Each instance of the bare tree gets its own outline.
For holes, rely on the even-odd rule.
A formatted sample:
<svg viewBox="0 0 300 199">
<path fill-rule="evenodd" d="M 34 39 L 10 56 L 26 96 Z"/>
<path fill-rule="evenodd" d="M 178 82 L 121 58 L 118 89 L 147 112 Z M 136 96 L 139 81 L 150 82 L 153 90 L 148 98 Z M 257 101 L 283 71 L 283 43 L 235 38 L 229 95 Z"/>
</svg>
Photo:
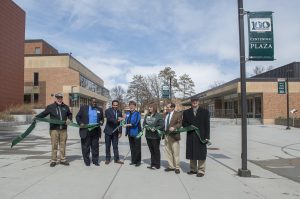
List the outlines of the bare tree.
<svg viewBox="0 0 300 199">
<path fill-rule="evenodd" d="M 263 66 L 255 66 L 255 68 L 253 70 L 253 74 L 256 75 L 263 73 L 265 71 L 265 67 Z"/>
<path fill-rule="evenodd" d="M 178 84 L 178 80 L 177 80 L 175 71 L 172 70 L 171 67 L 165 67 L 164 70 L 160 71 L 158 76 L 162 81 L 164 84 L 168 84 L 169 86 L 170 80 L 171 79 L 172 92 L 172 96 L 174 96 L 174 95 L 178 90 L 179 85 Z"/>
<path fill-rule="evenodd" d="M 194 93 L 195 95 L 195 93 L 194 89 L 195 85 L 193 81 L 189 76 L 190 75 L 184 74 L 181 76 L 179 76 L 178 85 L 179 89 L 177 90 L 182 93 L 182 97 L 184 98 L 192 96 Z"/>
<path fill-rule="evenodd" d="M 158 106 L 160 105 L 161 89 L 162 84 L 160 79 L 159 79 L 157 75 L 153 74 L 152 75 L 148 75 L 145 79 L 146 84 L 151 95 L 152 101 L 156 102 L 158 105 Z"/>
<path fill-rule="evenodd" d="M 119 101 L 120 106 L 122 109 L 124 105 L 126 100 L 126 94 L 125 96 L 126 92 L 125 91 L 121 86 L 117 85 L 118 86 L 113 87 L 110 92 L 112 100 L 116 100 L 115 99 Z"/>
<path fill-rule="evenodd" d="M 219 86 L 225 83 L 224 81 L 214 81 L 213 83 L 209 85 L 209 89 L 211 89 Z"/>
</svg>

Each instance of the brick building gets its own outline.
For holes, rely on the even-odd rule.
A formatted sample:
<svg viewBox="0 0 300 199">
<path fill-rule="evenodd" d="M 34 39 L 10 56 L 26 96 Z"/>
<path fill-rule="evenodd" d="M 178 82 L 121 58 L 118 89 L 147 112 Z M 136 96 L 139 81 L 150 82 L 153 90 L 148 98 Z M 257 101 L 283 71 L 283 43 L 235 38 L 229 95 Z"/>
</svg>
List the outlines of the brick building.
<svg viewBox="0 0 300 199">
<path fill-rule="evenodd" d="M 246 87 L 247 93 L 247 104 L 248 118 L 256 118 L 264 124 L 273 124 L 277 118 L 287 118 L 287 94 L 278 94 L 278 80 L 281 79 L 285 80 L 289 78 L 289 84 L 288 88 L 289 92 L 289 110 L 295 109 L 300 111 L 300 62 L 294 62 L 283 66 L 260 74 L 247 79 Z M 239 78 L 219 86 L 195 95 L 195 96 L 199 97 L 200 106 L 207 108 L 210 112 L 212 117 L 240 117 L 241 113 L 240 106 L 240 98 L 241 94 L 240 89 L 240 80 Z M 187 99 L 183 102 L 184 106 L 189 104 L 189 99 Z M 295 116 L 300 118 L 300 113 Z"/>
<path fill-rule="evenodd" d="M 23 103 L 24 79 L 24 50 L 25 28 L 25 12 L 17 5 L 13 1 L 9 0 L 1 0 L 0 7 L 0 81 L 0 111 L 11 105 Z"/>
<path fill-rule="evenodd" d="M 24 103 L 38 104 L 40 106 L 45 106 L 51 103 L 53 103 L 54 99 L 53 95 L 58 92 L 62 92 L 64 95 L 64 102 L 69 105 L 70 105 L 75 114 L 80 105 L 87 104 L 90 97 L 95 97 L 98 101 L 100 106 L 105 108 L 109 95 L 109 91 L 104 86 L 104 81 L 85 66 L 69 54 L 65 53 L 60 53 L 48 43 L 43 40 L 25 40 L 25 67 L 24 80 L 25 84 L 24 89 Z"/>
</svg>

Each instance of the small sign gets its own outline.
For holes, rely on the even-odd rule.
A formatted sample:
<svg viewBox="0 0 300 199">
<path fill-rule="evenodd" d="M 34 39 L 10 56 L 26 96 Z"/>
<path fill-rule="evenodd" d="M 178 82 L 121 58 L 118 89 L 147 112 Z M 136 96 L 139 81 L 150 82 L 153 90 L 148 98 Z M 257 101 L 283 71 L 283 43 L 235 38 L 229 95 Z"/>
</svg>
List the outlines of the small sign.
<svg viewBox="0 0 300 199">
<path fill-rule="evenodd" d="M 163 86 L 162 87 L 162 98 L 168 99 L 170 95 L 169 86 L 165 85 Z"/>
<path fill-rule="evenodd" d="M 284 81 L 278 81 L 278 94 L 286 94 L 286 82 Z"/>
<path fill-rule="evenodd" d="M 266 12 L 249 12 L 248 15 L 248 26 L 249 48 L 249 60 L 258 61 L 273 61 L 274 59 L 274 52 L 273 25 L 272 12 L 268 11 Z"/>
</svg>

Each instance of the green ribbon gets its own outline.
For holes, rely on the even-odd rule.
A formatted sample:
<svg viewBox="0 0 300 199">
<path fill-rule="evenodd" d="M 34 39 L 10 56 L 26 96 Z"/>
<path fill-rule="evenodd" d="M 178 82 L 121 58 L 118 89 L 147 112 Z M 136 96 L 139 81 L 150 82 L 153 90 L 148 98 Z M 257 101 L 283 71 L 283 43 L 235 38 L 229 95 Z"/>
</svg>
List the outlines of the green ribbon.
<svg viewBox="0 0 300 199">
<path fill-rule="evenodd" d="M 114 133 L 118 128 L 122 127 L 127 123 L 125 122 L 127 121 L 123 120 L 119 122 L 121 123 L 114 129 L 112 133 Z"/>
<path fill-rule="evenodd" d="M 183 127 L 179 128 L 172 132 L 168 131 L 167 132 L 165 131 L 159 130 L 159 129 L 152 126 L 146 125 L 145 125 L 143 129 L 137 136 L 141 137 L 146 129 L 149 130 L 154 130 L 158 132 L 159 136 L 168 135 L 173 134 L 186 132 L 191 131 L 195 132 L 199 139 L 201 143 L 205 144 L 209 145 L 208 146 L 212 144 L 209 140 L 202 140 L 201 136 L 200 135 L 200 130 L 196 126 L 192 125 L 185 127 Z"/>
<path fill-rule="evenodd" d="M 89 124 L 82 126 L 79 125 L 75 123 L 71 122 L 68 124 L 66 124 L 66 121 L 53 119 L 45 118 L 35 118 L 33 122 L 31 124 L 26 130 L 26 131 L 17 137 L 12 140 L 11 148 L 20 142 L 32 132 L 36 126 L 37 122 L 37 121 L 51 123 L 51 124 L 66 125 L 78 128 L 86 128 L 89 130 L 87 131 L 92 131 L 94 129 L 99 127 L 101 125 L 99 124 Z"/>
</svg>

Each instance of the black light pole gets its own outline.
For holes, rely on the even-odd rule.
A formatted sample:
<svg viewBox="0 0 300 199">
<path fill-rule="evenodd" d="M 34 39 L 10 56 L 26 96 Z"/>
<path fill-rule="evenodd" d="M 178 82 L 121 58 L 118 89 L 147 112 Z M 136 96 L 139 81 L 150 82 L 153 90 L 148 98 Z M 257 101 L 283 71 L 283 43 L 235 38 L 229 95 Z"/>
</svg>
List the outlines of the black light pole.
<svg viewBox="0 0 300 199">
<path fill-rule="evenodd" d="M 286 87 L 287 95 L 286 95 L 287 97 L 287 101 L 286 99 L 287 103 L 287 125 L 286 130 L 290 130 L 290 125 L 289 118 L 290 120 L 289 113 L 289 72 L 291 71 L 287 70 L 287 79 L 286 84 L 287 82 Z"/>
<path fill-rule="evenodd" d="M 172 100 L 172 84 L 171 80 L 172 82 L 172 77 L 170 75 L 170 80 L 169 84 L 170 90 L 170 95 L 169 93 L 170 97 L 171 102 Z"/>
<path fill-rule="evenodd" d="M 242 166 L 243 167 L 238 170 L 238 175 L 242 177 L 249 177 L 251 176 L 251 172 L 247 168 L 247 110 L 246 89 L 246 82 L 245 61 L 245 51 L 244 30 L 244 17 L 243 0 L 238 0 L 238 11 L 239 31 L 239 35 L 240 57 L 240 73 L 241 79 L 240 77 L 241 83 L 241 105 L 242 103 L 241 109 L 242 119 L 241 123 L 242 137 L 242 151 L 241 155 L 242 161 Z"/>
</svg>

